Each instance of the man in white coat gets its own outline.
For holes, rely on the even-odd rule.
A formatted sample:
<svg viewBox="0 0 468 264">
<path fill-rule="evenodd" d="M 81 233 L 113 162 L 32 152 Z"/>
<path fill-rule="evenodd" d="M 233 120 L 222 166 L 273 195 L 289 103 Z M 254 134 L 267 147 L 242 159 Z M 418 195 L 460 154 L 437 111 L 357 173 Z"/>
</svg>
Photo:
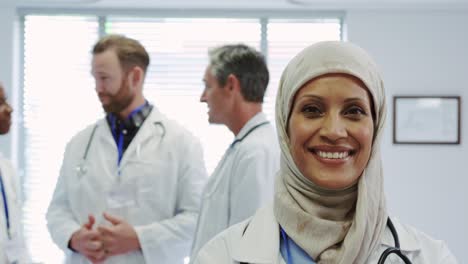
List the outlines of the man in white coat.
<svg viewBox="0 0 468 264">
<path fill-rule="evenodd" d="M 98 41 L 93 49 L 92 74 L 95 79 L 96 91 L 107 116 L 75 135 L 67 145 L 61 170 L 54 194 L 47 213 L 48 228 L 53 240 L 67 255 L 67 263 L 141 263 L 180 264 L 189 253 L 199 209 L 200 194 L 206 180 L 206 174 L 201 146 L 198 140 L 186 130 L 174 122 L 169 120 L 144 98 L 142 90 L 149 59 L 148 53 L 138 41 L 119 35 L 109 35 Z"/>
<path fill-rule="evenodd" d="M 25 245 L 22 226 L 22 202 L 19 185 L 19 179 L 16 174 L 11 163 L 1 155 L 0 151 L 0 263 L 30 263 L 30 257 Z M 11 125 L 11 113 L 14 111 L 7 101 L 4 88 L 0 82 L 0 135 L 4 135 L 9 132 Z"/>
<path fill-rule="evenodd" d="M 273 189 L 275 174 L 279 166 L 279 149 L 276 136 L 273 127 L 262 112 L 262 102 L 269 80 L 269 73 L 263 55 L 249 46 L 240 45 L 226 45 L 212 49 L 209 53 L 210 62 L 206 69 L 204 77 L 205 88 L 201 96 L 201 101 L 207 104 L 209 109 L 208 116 L 210 123 L 226 125 L 233 134 L 235 138 L 216 168 L 204 189 L 201 208 L 191 256 L 194 257 L 202 246 L 217 234 L 230 226 L 248 218 L 260 207 L 273 199 Z"/>
</svg>

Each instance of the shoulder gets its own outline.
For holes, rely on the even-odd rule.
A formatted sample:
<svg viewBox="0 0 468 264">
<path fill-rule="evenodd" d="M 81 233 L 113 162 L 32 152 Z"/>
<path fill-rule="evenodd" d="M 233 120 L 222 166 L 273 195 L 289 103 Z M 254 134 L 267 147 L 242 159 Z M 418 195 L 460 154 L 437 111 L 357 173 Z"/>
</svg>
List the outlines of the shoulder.
<svg viewBox="0 0 468 264">
<path fill-rule="evenodd" d="M 216 236 L 201 249 L 194 263 L 198 264 L 221 263 L 237 263 L 241 262 L 254 263 L 258 262 L 263 263 L 273 263 L 279 251 L 279 227 L 274 216 L 272 203 L 261 208 L 250 218 L 244 221 L 234 225 L 225 230 Z"/>
<path fill-rule="evenodd" d="M 412 258 L 415 263 L 426 263 L 430 262 L 439 263 L 457 263 L 453 255 L 448 248 L 444 241 L 435 239 L 427 234 L 409 225 L 401 223 L 398 219 L 392 218 L 396 230 L 400 240 L 401 249 Z M 389 232 L 388 227 L 385 233 Z M 391 244 L 387 242 L 382 244 Z M 394 246 L 392 244 L 386 246 Z"/>
<path fill-rule="evenodd" d="M 196 264 L 206 264 L 229 263 L 233 262 L 232 251 L 232 245 L 235 238 L 240 236 L 247 225 L 249 220 L 245 221 L 237 224 L 230 227 L 217 235 L 206 244 L 202 248 L 199 252 L 195 259 L 193 263 Z"/>
<path fill-rule="evenodd" d="M 10 160 L 6 159 L 0 151 L 0 171 L 4 172 L 3 171 L 5 170 L 10 171 L 8 172 L 13 171 L 13 166 Z"/>
<path fill-rule="evenodd" d="M 101 129 L 105 129 L 106 124 L 106 120 L 103 118 L 98 120 L 94 123 L 90 124 L 83 129 L 79 131 L 70 139 L 68 143 L 69 145 L 75 143 L 82 144 L 82 141 L 88 141 L 91 136 L 94 130 L 99 128 Z"/>
<path fill-rule="evenodd" d="M 15 195 L 18 190 L 19 186 L 19 179 L 16 174 L 16 171 L 11 161 L 2 156 L 0 152 L 0 173 L 2 178 L 3 184 L 4 184 L 11 187 L 11 190 L 10 190 L 6 192 L 10 192 L 13 191 L 13 195 L 14 193 Z M 12 196 L 12 193 L 8 194 Z"/>
<path fill-rule="evenodd" d="M 269 123 L 267 125 L 260 127 L 242 140 L 236 147 L 239 154 L 243 156 L 248 155 L 252 156 L 263 155 L 275 155 L 279 156 L 279 146 L 275 132 L 273 128 Z"/>
<path fill-rule="evenodd" d="M 245 220 L 228 228 L 217 235 L 202 247 L 195 259 L 194 264 L 229 263 L 234 263 L 233 256 L 233 252 L 235 245 L 239 243 L 243 233 L 250 223 L 250 219 Z"/>
<path fill-rule="evenodd" d="M 151 117 L 151 122 L 155 123 L 156 125 L 160 125 L 163 130 L 165 135 L 169 138 L 174 139 L 178 141 L 198 141 L 198 139 L 185 127 L 177 121 L 168 117 L 164 114 L 160 112 L 157 108 L 154 108 Z"/>
</svg>

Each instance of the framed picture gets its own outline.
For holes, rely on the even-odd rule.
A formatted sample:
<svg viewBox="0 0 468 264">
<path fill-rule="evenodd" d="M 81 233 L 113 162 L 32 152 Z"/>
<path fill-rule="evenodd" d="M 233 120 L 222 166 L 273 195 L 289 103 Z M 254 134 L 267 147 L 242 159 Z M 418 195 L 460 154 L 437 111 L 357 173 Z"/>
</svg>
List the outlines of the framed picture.
<svg viewBox="0 0 468 264">
<path fill-rule="evenodd" d="M 393 144 L 460 144 L 461 98 L 458 96 L 394 96 L 393 101 Z"/>
</svg>

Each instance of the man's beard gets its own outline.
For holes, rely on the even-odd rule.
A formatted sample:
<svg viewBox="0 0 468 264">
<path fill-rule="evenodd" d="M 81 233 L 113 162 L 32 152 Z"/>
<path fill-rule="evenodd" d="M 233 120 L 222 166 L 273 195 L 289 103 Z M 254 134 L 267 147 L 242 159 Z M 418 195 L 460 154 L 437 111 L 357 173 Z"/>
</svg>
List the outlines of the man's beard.
<svg viewBox="0 0 468 264">
<path fill-rule="evenodd" d="M 127 108 L 131 103 L 133 100 L 134 96 L 135 95 L 130 92 L 130 88 L 127 82 L 127 78 L 124 78 L 120 87 L 119 91 L 114 95 L 108 95 L 110 98 L 110 103 L 106 105 L 102 105 L 103 108 L 106 113 L 112 113 L 117 114 L 121 112 Z"/>
</svg>

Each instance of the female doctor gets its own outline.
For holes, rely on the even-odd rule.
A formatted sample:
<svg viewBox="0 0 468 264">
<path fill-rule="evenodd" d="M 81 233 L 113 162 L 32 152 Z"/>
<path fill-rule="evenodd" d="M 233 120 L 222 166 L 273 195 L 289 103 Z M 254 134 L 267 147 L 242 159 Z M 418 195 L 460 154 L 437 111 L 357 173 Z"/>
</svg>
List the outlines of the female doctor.
<svg viewBox="0 0 468 264">
<path fill-rule="evenodd" d="M 13 167 L 9 161 L 2 157 L 0 152 L 0 264 L 13 263 L 30 263 L 29 255 L 26 249 L 23 237 L 21 222 L 21 203 L 18 178 L 13 169 Z M 11 124 L 11 114 L 13 110 L 6 99 L 5 90 L 0 82 L 0 135 L 4 135 L 9 132 Z"/>
<path fill-rule="evenodd" d="M 443 242 L 436 240 L 417 230 L 388 217 L 383 190 L 383 176 L 380 157 L 380 144 L 386 112 L 384 87 L 374 62 L 364 50 L 350 43 L 338 42 L 321 42 L 304 49 L 289 63 L 282 75 L 276 102 L 276 123 L 281 149 L 281 167 L 277 179 L 273 206 L 260 209 L 252 218 L 229 229 L 208 243 L 201 251 L 195 261 L 196 264 L 220 263 L 426 263 L 457 263 L 454 257 Z"/>
</svg>

